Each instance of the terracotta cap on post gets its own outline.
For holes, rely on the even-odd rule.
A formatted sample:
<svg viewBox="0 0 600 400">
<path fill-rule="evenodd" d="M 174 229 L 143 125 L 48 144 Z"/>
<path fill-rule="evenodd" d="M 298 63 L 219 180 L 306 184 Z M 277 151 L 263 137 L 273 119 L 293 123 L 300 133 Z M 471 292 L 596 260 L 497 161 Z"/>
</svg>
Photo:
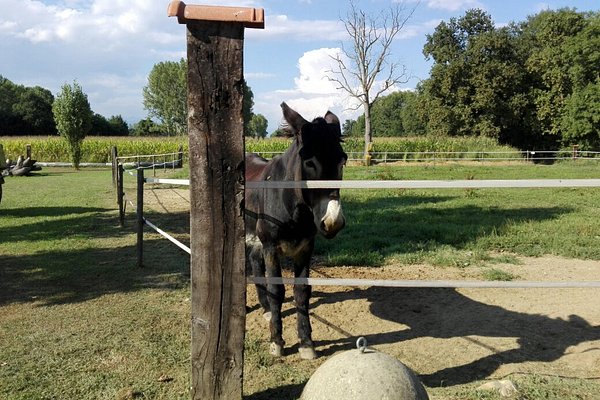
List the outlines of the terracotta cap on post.
<svg viewBox="0 0 600 400">
<path fill-rule="evenodd" d="M 215 6 L 197 5 L 186 5 L 183 1 L 173 0 L 168 7 L 168 17 L 178 16 L 178 22 L 182 24 L 195 20 L 207 21 L 230 22 L 242 23 L 244 27 L 264 29 L 264 9 L 260 8 L 238 7 Z"/>
</svg>

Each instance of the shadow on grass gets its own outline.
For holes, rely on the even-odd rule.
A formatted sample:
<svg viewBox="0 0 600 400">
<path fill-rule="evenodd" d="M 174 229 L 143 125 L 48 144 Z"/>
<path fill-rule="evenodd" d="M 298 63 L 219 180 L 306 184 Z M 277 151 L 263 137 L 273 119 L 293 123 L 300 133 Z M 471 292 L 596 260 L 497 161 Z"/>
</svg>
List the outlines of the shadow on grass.
<svg viewBox="0 0 600 400">
<path fill-rule="evenodd" d="M 144 268 L 137 268 L 135 239 L 133 235 L 133 217 L 129 218 L 125 228 L 118 228 L 118 219 L 114 211 L 90 208 L 63 208 L 63 213 L 58 213 L 58 208 L 33 208 L 34 215 L 53 217 L 35 223 L 9 227 L 0 229 L 0 238 L 10 237 L 15 241 L 29 241 L 33 246 L 36 241 L 56 241 L 55 249 L 33 250 L 30 254 L 16 255 L 1 255 L 0 260 L 0 306 L 20 302 L 39 302 L 44 305 L 59 304 L 89 300 L 105 294 L 134 291 L 151 287 L 171 288 L 176 289 L 187 285 L 189 274 L 189 256 L 164 239 L 144 240 Z M 10 240 L 3 244 L 10 247 Z M 28 211 L 27 216 L 33 215 Z"/>
<path fill-rule="evenodd" d="M 281 399 L 279 400 L 290 399 L 299 399 L 303 389 L 304 389 L 305 383 L 300 384 L 291 384 L 283 386 L 279 386 L 274 388 L 270 388 L 261 392 L 258 392 L 247 396 L 243 396 L 244 400 L 266 400 Z"/>
<path fill-rule="evenodd" d="M 347 292 L 332 293 L 314 292 L 315 302 L 312 308 L 317 315 L 320 304 L 341 302 L 358 299 L 367 299 L 370 303 L 370 311 L 378 318 L 405 325 L 408 329 L 364 336 L 371 345 L 397 343 L 417 338 L 429 337 L 446 339 L 459 338 L 469 341 L 471 346 L 480 346 L 493 353 L 463 365 L 447 367 L 430 374 L 419 376 L 428 387 L 450 386 L 468 383 L 490 377 L 500 366 L 506 364 L 534 362 L 552 362 L 563 356 L 569 347 L 589 341 L 600 340 L 600 326 L 593 326 L 577 315 L 570 315 L 568 319 L 552 318 L 543 315 L 522 313 L 476 301 L 452 289 L 430 288 L 387 288 L 374 287 L 367 289 L 357 289 Z M 517 348 L 499 350 L 479 341 L 476 337 L 505 338 L 516 338 Z M 320 354 L 327 356 L 339 351 L 353 348 L 357 336 L 331 342 L 321 341 L 316 345 L 334 344 Z M 442 347 L 439 354 L 455 352 Z M 440 355 L 440 364 L 449 364 Z"/>
<path fill-rule="evenodd" d="M 11 217 L 55 217 L 76 214 L 96 213 L 106 211 L 112 211 L 107 209 L 88 207 L 26 207 L 22 208 L 2 209 L 2 216 Z"/>
<path fill-rule="evenodd" d="M 439 204 L 454 199 L 448 196 L 409 196 L 391 197 L 372 197 L 365 202 L 352 200 L 344 201 L 344 213 L 346 217 L 346 226 L 335 239 L 330 241 L 319 239 L 317 243 L 316 254 L 327 255 L 331 265 L 369 265 L 370 262 L 381 263 L 385 257 L 402 254 L 431 251 L 443 246 L 451 246 L 459 250 L 467 248 L 477 240 L 490 234 L 501 233 L 507 226 L 517 223 L 549 220 L 572 211 L 569 207 L 523 208 L 502 208 L 491 206 Z"/>
</svg>

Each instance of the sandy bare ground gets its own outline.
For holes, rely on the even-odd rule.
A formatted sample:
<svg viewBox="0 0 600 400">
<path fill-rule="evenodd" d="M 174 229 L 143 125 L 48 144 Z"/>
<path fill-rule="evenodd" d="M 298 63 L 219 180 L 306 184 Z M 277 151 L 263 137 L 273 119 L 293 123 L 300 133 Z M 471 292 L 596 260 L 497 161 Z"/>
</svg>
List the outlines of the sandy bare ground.
<svg viewBox="0 0 600 400">
<path fill-rule="evenodd" d="M 372 347 L 396 357 L 415 370 L 428 387 L 460 385 L 482 379 L 497 379 L 515 373 L 532 373 L 583 378 L 600 377 L 600 289 L 444 289 L 313 287 L 312 310 L 313 335 L 322 360 L 331 355 L 352 348 L 358 336 L 364 336 Z M 600 281 L 600 262 L 544 257 L 540 258 L 521 258 L 522 265 L 501 265 L 496 267 L 516 275 L 520 280 L 575 281 Z M 387 266 L 379 268 L 339 267 L 333 268 L 315 267 L 311 276 L 380 279 L 480 279 L 481 268 L 436 268 L 424 265 L 413 266 Z M 268 341 L 268 328 L 257 305 L 254 288 L 248 288 L 248 306 L 252 309 L 247 318 L 247 329 Z M 284 338 L 289 349 L 296 344 L 295 315 L 291 299 L 291 287 L 287 287 L 284 326 Z M 297 362 L 298 356 L 292 352 L 288 357 Z"/>
<path fill-rule="evenodd" d="M 364 336 L 371 347 L 394 356 L 416 371 L 427 386 L 432 387 L 460 385 L 482 379 L 498 379 L 516 373 L 550 374 L 563 377 L 600 378 L 600 289 L 453 289 L 314 287 L 311 305 L 313 334 L 320 356 L 315 366 L 335 353 L 353 348 L 358 337 Z M 325 267 L 314 265 L 311 277 L 363 278 L 369 279 L 481 280 L 482 267 L 444 268 L 423 265 L 392 265 L 381 267 Z M 520 257 L 520 265 L 505 264 L 493 266 L 524 280 L 541 281 L 600 281 L 600 261 L 566 259 L 555 257 L 529 258 Z M 150 209 L 168 214 L 189 209 L 189 191 L 185 188 L 147 190 L 145 201 Z M 291 299 L 292 289 L 287 285 L 284 318 L 284 336 L 289 354 L 284 362 L 301 362 L 296 352 L 295 313 Z M 248 287 L 248 301 L 247 330 L 268 342 L 268 325 L 258 309 L 255 288 Z"/>
</svg>

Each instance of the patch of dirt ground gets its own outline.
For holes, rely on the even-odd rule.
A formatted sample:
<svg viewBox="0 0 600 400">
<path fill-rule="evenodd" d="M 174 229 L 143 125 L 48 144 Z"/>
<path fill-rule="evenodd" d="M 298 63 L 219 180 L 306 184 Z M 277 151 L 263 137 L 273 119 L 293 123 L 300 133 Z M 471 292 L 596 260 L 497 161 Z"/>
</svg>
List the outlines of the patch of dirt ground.
<svg viewBox="0 0 600 400">
<path fill-rule="evenodd" d="M 314 286 L 311 304 L 313 335 L 320 356 L 319 364 L 332 354 L 354 348 L 357 337 L 364 336 L 372 348 L 394 356 L 417 372 L 425 385 L 431 387 L 460 385 L 482 379 L 498 379 L 516 373 L 550 374 L 563 377 L 600 378 L 600 288 L 522 289 L 479 289 L 344 287 Z M 391 265 L 382 267 L 313 267 L 312 277 L 383 279 L 457 280 L 481 280 L 482 268 L 443 268 L 424 265 Z M 510 273 L 525 281 L 600 281 L 600 262 L 549 257 L 537 258 L 520 258 L 521 265 L 502 264 L 493 266 Z M 284 337 L 290 362 L 299 362 L 299 356 L 294 352 L 296 343 L 295 320 L 291 286 L 287 286 L 284 310 Z M 249 286 L 247 328 L 256 336 L 268 341 L 268 326 L 257 304 L 255 288 Z"/>
</svg>

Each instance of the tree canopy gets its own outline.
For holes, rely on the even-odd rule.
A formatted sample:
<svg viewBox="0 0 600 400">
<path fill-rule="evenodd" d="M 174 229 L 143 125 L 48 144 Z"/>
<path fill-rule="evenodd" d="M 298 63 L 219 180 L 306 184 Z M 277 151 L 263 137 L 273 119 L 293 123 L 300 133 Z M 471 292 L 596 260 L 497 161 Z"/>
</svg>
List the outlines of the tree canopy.
<svg viewBox="0 0 600 400">
<path fill-rule="evenodd" d="M 586 148 L 598 147 L 600 126 L 590 133 L 589 118 L 581 107 L 581 96 L 593 97 L 594 89 L 600 76 L 600 57 L 597 50 L 600 45 L 600 29 L 598 13 L 581 13 L 568 9 L 542 11 L 522 22 L 497 29 L 489 15 L 480 10 L 468 10 L 464 16 L 440 23 L 432 34 L 427 36 L 423 54 L 434 61 L 430 77 L 423 84 L 423 103 L 426 114 L 428 132 L 433 134 L 490 136 L 501 142 L 524 148 L 554 148 L 579 142 Z"/>
<path fill-rule="evenodd" d="M 54 101 L 54 97 L 50 91 L 39 86 L 31 87 L 26 87 L 22 85 L 17 85 L 6 78 L 0 75 L 0 135 L 51 135 L 56 134 L 56 126 L 54 122 L 52 111 L 52 105 Z"/>
<path fill-rule="evenodd" d="M 375 102 L 372 108 L 373 134 L 385 136 L 423 134 L 457 136 L 486 136 L 523 149 L 551 149 L 578 144 L 583 149 L 600 149 L 600 125 L 598 121 L 600 113 L 600 16 L 599 12 L 583 13 L 566 8 L 554 11 L 548 10 L 529 17 L 524 21 L 497 28 L 489 14 L 479 9 L 467 10 L 464 15 L 440 23 L 427 38 L 422 52 L 426 58 L 433 61 L 429 78 L 423 81 L 415 92 L 389 95 Z M 363 117 L 345 124 L 344 132 L 355 134 L 366 129 Z"/>
<path fill-rule="evenodd" d="M 158 119 L 163 126 L 167 135 L 178 135 L 187 133 L 187 82 L 186 84 L 187 65 L 183 57 L 179 62 L 165 61 L 154 65 L 148 77 L 148 83 L 143 89 L 143 103 L 144 107 L 149 113 L 151 117 Z"/>
</svg>

